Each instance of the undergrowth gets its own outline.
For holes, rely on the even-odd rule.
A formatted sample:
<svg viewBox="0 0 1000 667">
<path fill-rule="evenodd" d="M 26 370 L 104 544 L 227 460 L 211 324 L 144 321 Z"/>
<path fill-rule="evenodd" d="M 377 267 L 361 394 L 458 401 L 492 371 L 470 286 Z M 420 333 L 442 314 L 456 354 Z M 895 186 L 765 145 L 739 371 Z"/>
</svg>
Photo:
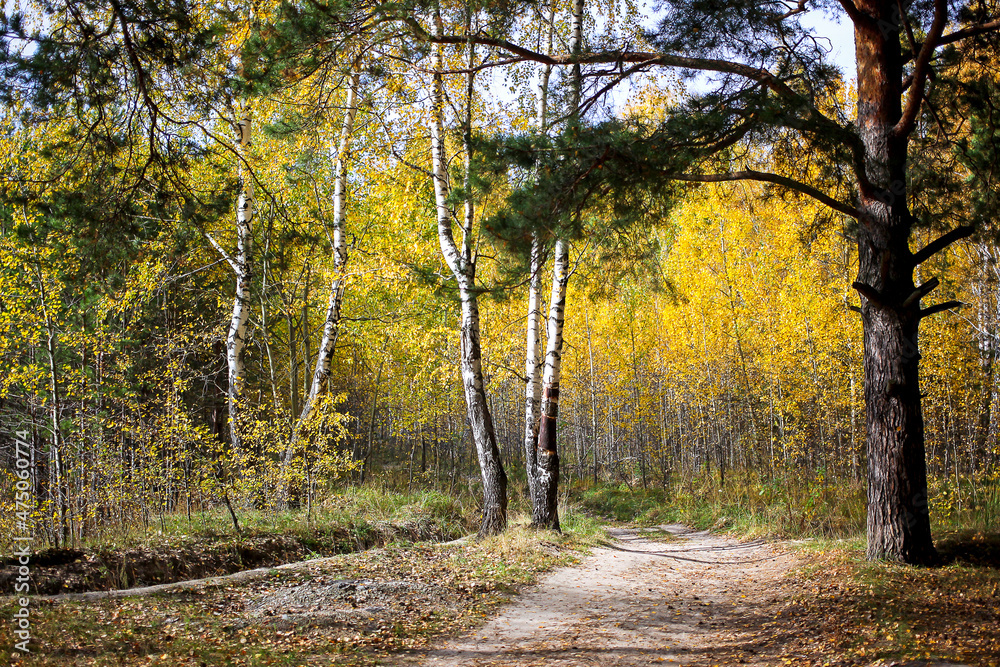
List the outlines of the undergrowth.
<svg viewBox="0 0 1000 667">
<path fill-rule="evenodd" d="M 864 536 L 866 520 L 866 488 L 862 481 L 828 479 L 818 474 L 811 477 L 763 481 L 752 476 L 731 475 L 722 487 L 716 478 L 691 480 L 646 488 L 625 484 L 588 485 L 580 483 L 570 493 L 585 510 L 615 522 L 647 526 L 669 523 L 680 523 L 697 528 L 725 531 L 744 537 L 808 538 L 822 541 L 835 540 L 853 541 Z M 996 499 L 996 489 L 983 484 L 974 492 L 967 486 L 960 495 L 943 480 L 931 480 L 931 519 L 936 534 L 961 529 L 996 532 L 1000 527 L 1000 507 Z"/>
</svg>

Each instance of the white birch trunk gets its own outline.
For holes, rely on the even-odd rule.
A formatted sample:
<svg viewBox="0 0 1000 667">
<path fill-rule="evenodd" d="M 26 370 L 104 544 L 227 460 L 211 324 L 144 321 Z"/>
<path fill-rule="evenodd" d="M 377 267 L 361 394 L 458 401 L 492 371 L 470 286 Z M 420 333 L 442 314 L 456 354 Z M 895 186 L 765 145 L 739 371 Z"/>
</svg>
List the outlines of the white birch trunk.
<svg viewBox="0 0 1000 667">
<path fill-rule="evenodd" d="M 526 375 L 525 420 L 524 444 L 529 495 L 533 507 L 537 504 L 538 470 L 537 446 L 540 411 L 541 387 L 541 368 L 540 357 L 541 345 L 540 324 L 542 312 L 541 296 L 542 248 L 536 236 L 532 241 L 531 270 L 528 299 L 527 339 L 525 371 Z"/>
<path fill-rule="evenodd" d="M 344 117 L 340 133 L 334 170 L 333 214 L 331 223 L 333 236 L 334 274 L 330 287 L 322 337 L 308 394 L 293 430 L 290 442 L 284 457 L 284 465 L 288 466 L 294 456 L 303 427 L 313 412 L 318 396 L 326 389 L 330 373 L 330 368 L 338 337 L 342 303 L 346 284 L 347 240 L 345 220 L 346 202 L 347 168 L 357 109 L 357 96 L 361 73 L 355 71 L 349 79 Z"/>
<path fill-rule="evenodd" d="M 559 471 L 559 461 L 557 451 L 557 424 L 559 401 L 563 336 L 566 294 L 569 276 L 569 243 L 559 238 L 555 243 L 552 285 L 548 323 L 544 374 L 542 381 L 541 418 L 539 426 L 537 452 L 537 501 L 533 506 L 533 525 L 559 530 L 557 502 Z"/>
<path fill-rule="evenodd" d="M 507 521 L 507 478 L 501 462 L 494 429 L 485 394 L 482 368 L 480 338 L 480 318 L 475 280 L 475 259 L 472 246 L 472 226 L 474 222 L 474 206 L 470 196 L 466 199 L 462 248 L 454 240 L 451 211 L 447 203 L 450 188 L 448 179 L 443 114 L 445 100 L 443 80 L 443 51 L 441 45 L 434 45 L 431 126 L 431 145 L 438 237 L 444 259 L 458 282 L 461 304 L 461 372 L 469 419 L 477 451 L 483 483 L 484 503 L 480 535 L 496 534 L 505 530 Z M 439 9 L 435 13 L 435 35 L 444 34 Z M 465 131 L 468 139 L 471 109 L 467 108 Z M 472 81 L 470 73 L 469 90 L 471 104 Z M 473 60 L 474 55 L 470 46 L 469 61 Z M 466 159 L 466 179 L 470 161 Z"/>
<path fill-rule="evenodd" d="M 531 277 L 529 283 L 525 374 L 526 380 L 524 449 L 529 495 L 533 508 L 537 503 L 537 446 L 540 411 L 541 388 L 540 377 L 542 365 L 540 359 L 541 341 L 540 337 L 541 299 L 542 246 L 538 236 L 533 234 L 531 252 Z M 538 134 L 544 136 L 547 131 L 547 113 L 548 87 L 552 67 L 548 65 L 541 65 L 538 74 L 536 119 Z M 551 54 L 554 32 L 554 16 L 556 3 L 552 1 L 549 6 L 547 17 L 545 54 Z"/>
<path fill-rule="evenodd" d="M 232 314 L 227 337 L 228 390 L 227 394 L 230 425 L 230 444 L 238 468 L 242 466 L 244 453 L 242 446 L 240 416 L 244 370 L 243 352 L 248 318 L 250 313 L 251 251 L 251 234 L 255 203 L 252 177 L 247 166 L 247 159 L 251 142 L 252 121 L 248 111 L 238 124 L 239 132 L 237 148 L 240 190 L 237 204 L 236 217 L 237 249 L 231 263 L 236 279 L 236 286 Z"/>
<path fill-rule="evenodd" d="M 566 291 L 569 277 L 569 240 L 560 237 L 555 243 L 552 288 L 548 321 L 545 369 L 542 381 L 541 417 L 538 432 L 536 458 L 537 484 L 533 507 L 532 524 L 538 527 L 559 530 L 558 501 L 559 461 L 557 450 L 557 423 Z M 584 0 L 575 0 L 573 7 L 570 53 L 575 56 L 581 54 L 584 5 Z M 572 125 L 578 121 L 582 84 L 582 76 L 580 64 L 573 64 L 571 105 L 568 123 Z"/>
</svg>

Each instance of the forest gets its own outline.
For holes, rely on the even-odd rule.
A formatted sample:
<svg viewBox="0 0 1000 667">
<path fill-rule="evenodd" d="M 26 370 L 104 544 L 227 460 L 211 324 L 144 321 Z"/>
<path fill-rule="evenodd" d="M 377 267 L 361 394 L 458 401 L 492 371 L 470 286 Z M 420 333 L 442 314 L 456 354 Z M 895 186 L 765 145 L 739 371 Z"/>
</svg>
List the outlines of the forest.
<svg viewBox="0 0 1000 667">
<path fill-rule="evenodd" d="M 11 553 L 27 529 L 36 553 L 74 554 L 147 536 L 197 533 L 199 525 L 242 538 L 280 533 L 282 521 L 320 532 L 331 511 L 371 498 L 419 498 L 462 515 L 460 530 L 488 543 L 523 527 L 567 533 L 599 515 L 634 525 L 676 522 L 755 537 L 846 541 L 860 555 L 853 568 L 887 567 L 904 580 L 950 560 L 949 540 L 959 533 L 1000 554 L 1000 63 L 1000 5 L 993 0 L 662 0 L 399 0 L 16 0 L 5 3 L 0 30 L 0 458 L 0 540 Z M 994 629 L 1000 620 L 994 563 L 981 602 Z M 844 25 L 854 44 L 835 44 L 812 20 Z M 837 65 L 834 48 L 854 54 L 854 71 Z M 134 575 L 118 583 L 160 583 Z"/>
</svg>

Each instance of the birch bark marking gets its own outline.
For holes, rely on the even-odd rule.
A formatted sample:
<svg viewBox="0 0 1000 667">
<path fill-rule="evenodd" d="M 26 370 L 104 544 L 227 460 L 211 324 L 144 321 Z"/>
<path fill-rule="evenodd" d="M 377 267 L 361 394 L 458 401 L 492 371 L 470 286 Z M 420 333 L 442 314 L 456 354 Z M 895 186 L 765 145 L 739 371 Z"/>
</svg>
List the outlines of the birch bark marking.
<svg viewBox="0 0 1000 667">
<path fill-rule="evenodd" d="M 475 259 L 472 243 L 472 231 L 474 208 L 470 192 L 465 203 L 462 249 L 457 246 L 453 235 L 452 213 L 448 206 L 449 187 L 444 138 L 444 121 L 443 48 L 438 43 L 434 47 L 431 122 L 431 147 L 438 237 L 444 259 L 458 282 L 461 305 L 461 372 L 470 425 L 478 456 L 483 484 L 483 517 L 479 535 L 484 536 L 503 532 L 507 523 L 507 477 L 503 469 L 492 420 L 486 399 L 482 370 L 480 338 L 480 318 L 475 280 Z M 436 6 L 434 20 L 435 35 L 440 36 L 444 33 L 440 10 Z M 470 110 L 466 115 L 465 136 L 469 134 Z M 469 61 L 473 60 L 474 52 L 469 44 Z M 471 97 L 472 84 L 470 71 L 469 92 Z M 466 177 L 470 165 L 466 160 Z"/>
<path fill-rule="evenodd" d="M 538 461 L 537 450 L 541 393 L 540 373 L 542 365 L 540 361 L 541 338 L 540 334 L 541 306 L 541 294 L 542 250 L 540 241 L 535 236 L 532 240 L 528 308 L 526 359 L 525 366 L 526 380 L 525 403 L 525 424 L 524 443 L 529 496 L 533 509 L 538 503 Z"/>
<path fill-rule="evenodd" d="M 548 325 L 546 357 L 542 393 L 541 419 L 539 427 L 537 451 L 538 463 L 538 502 L 534 503 L 532 522 L 534 526 L 559 530 L 558 503 L 559 460 L 557 452 L 557 423 L 559 404 L 559 391 L 566 294 L 569 275 L 568 267 L 569 243 L 562 239 L 557 239 L 554 250 L 553 276 Z"/>
<path fill-rule="evenodd" d="M 330 286 L 322 336 L 309 391 L 292 433 L 291 440 L 284 456 L 284 466 L 290 465 L 297 448 L 302 429 L 314 410 L 318 396 L 327 388 L 330 372 L 330 367 L 338 338 L 342 304 L 346 283 L 345 271 L 348 259 L 345 222 L 347 167 L 357 111 L 357 98 L 361 72 L 355 70 L 349 78 L 344 117 L 340 133 L 334 169 L 333 213 L 331 223 L 333 234 L 334 273 Z"/>
<path fill-rule="evenodd" d="M 539 502 L 536 498 L 538 485 L 537 448 L 541 393 L 540 377 L 542 365 L 540 361 L 541 279 L 543 264 L 543 249 L 538 235 L 532 234 L 531 257 L 528 303 L 525 375 L 526 379 L 525 400 L 525 426 L 524 439 L 525 457 L 529 496 L 533 508 Z M 548 65 L 541 65 L 538 74 L 536 123 L 538 135 L 544 136 L 547 131 L 547 112 L 548 88 L 552 67 Z M 552 1 L 549 6 L 546 21 L 546 54 L 552 53 L 554 33 L 554 18 L 556 2 Z"/>
<path fill-rule="evenodd" d="M 237 467 L 241 469 L 243 452 L 241 433 L 240 416 L 244 370 L 243 352 L 250 305 L 251 259 L 251 235 L 255 204 L 253 182 L 247 162 L 251 141 L 252 121 L 249 109 L 239 122 L 237 150 L 240 191 L 236 209 L 236 224 L 237 248 L 231 264 L 236 278 L 236 284 L 232 315 L 227 337 L 228 388 L 227 394 L 230 423 L 230 440 L 233 454 L 237 461 Z"/>
</svg>

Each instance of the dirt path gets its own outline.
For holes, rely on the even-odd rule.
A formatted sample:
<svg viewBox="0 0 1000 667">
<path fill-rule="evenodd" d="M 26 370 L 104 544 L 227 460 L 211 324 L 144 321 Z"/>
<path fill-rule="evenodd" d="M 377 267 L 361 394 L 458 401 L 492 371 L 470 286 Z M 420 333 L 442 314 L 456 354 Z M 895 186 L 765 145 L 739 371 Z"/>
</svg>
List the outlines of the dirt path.
<svg viewBox="0 0 1000 667">
<path fill-rule="evenodd" d="M 802 563 L 802 558 L 763 542 L 741 543 L 705 532 L 695 532 L 681 525 L 661 526 L 665 539 L 650 539 L 631 529 L 610 530 L 611 542 L 578 565 L 553 571 L 472 636 L 463 637 L 425 656 L 426 667 L 506 665 L 640 665 L 659 664 L 706 665 L 741 663 L 754 664 L 754 648 L 740 638 L 744 630 L 763 620 L 761 606 L 774 601 L 768 594 L 790 569 Z"/>
</svg>

